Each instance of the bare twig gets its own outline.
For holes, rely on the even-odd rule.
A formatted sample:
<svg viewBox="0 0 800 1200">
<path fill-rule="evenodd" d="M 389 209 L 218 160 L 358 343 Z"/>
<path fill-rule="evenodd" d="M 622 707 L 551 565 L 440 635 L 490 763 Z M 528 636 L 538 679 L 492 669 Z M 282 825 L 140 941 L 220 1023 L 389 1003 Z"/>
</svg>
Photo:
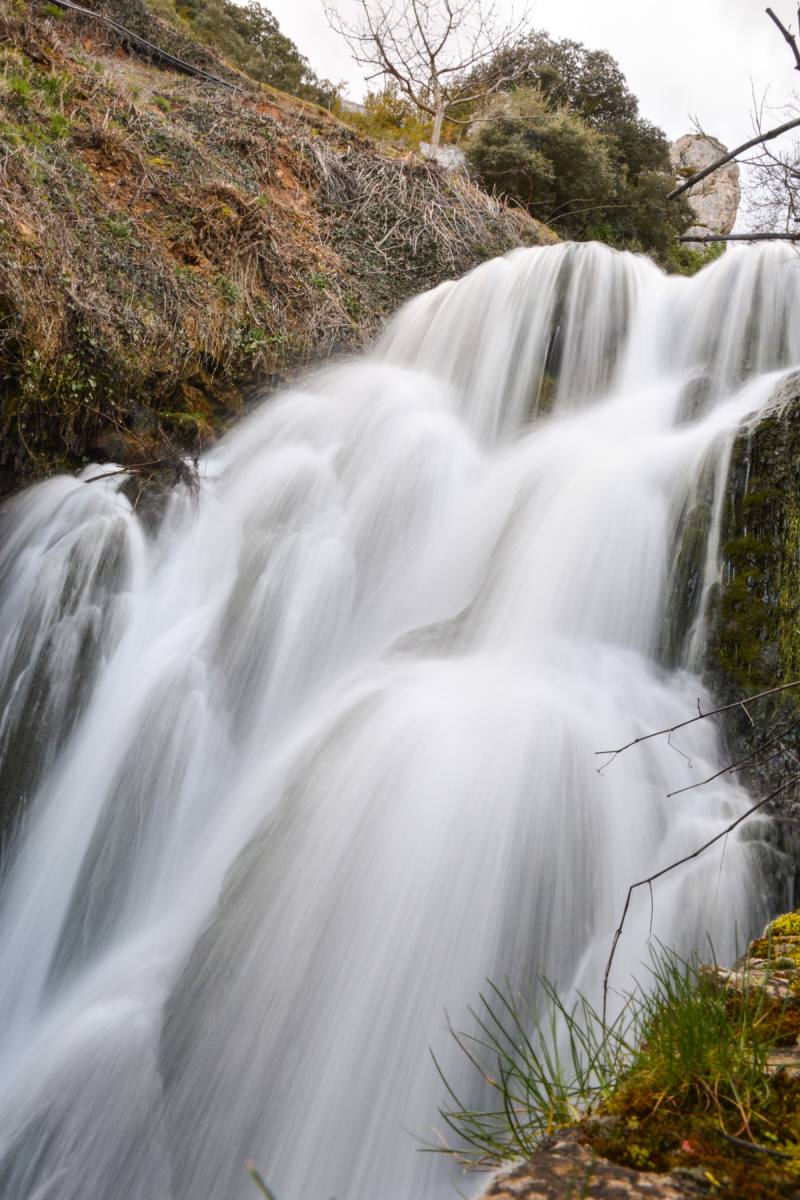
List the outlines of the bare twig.
<svg viewBox="0 0 800 1200">
<path fill-rule="evenodd" d="M 738 146 L 686 180 L 668 194 L 668 199 L 675 199 L 701 181 L 749 149 L 778 137 L 792 129 L 800 126 L 800 117 L 797 117 L 765 133 L 752 138 Z"/>
<path fill-rule="evenodd" d="M 253 1181 L 266 1200 L 276 1200 L 254 1163 L 249 1159 L 244 1166 Z"/>
<path fill-rule="evenodd" d="M 603 1024 L 606 1024 L 609 978 L 617 947 L 621 938 L 633 895 L 636 889 L 647 886 L 651 888 L 654 882 L 683 865 L 697 858 L 719 841 L 727 837 L 740 825 L 751 816 L 763 808 L 778 795 L 800 780 L 800 774 L 794 774 L 768 795 L 747 810 L 720 832 L 693 851 L 651 875 L 630 885 L 627 894 L 620 921 L 613 937 L 610 953 L 606 965 L 603 978 L 603 999 L 602 1014 Z"/>
<path fill-rule="evenodd" d="M 783 24 L 770 7 L 766 7 L 766 13 L 778 28 L 784 39 L 791 48 L 795 61 L 795 69 L 800 71 L 800 49 L 795 36 L 791 34 L 790 30 Z"/>
<path fill-rule="evenodd" d="M 651 732 L 637 737 L 616 749 L 597 751 L 595 755 L 608 755 L 608 761 L 597 770 L 602 771 L 614 761 L 620 754 L 636 745 L 660 736 L 669 735 L 698 721 L 741 707 L 744 701 L 738 700 L 705 712 L 701 711 L 698 700 L 698 714 L 670 727 Z M 765 690 L 747 698 L 744 703 L 748 704 L 766 697 L 782 693 L 788 690 L 800 687 L 800 680 L 796 680 Z"/>
<path fill-rule="evenodd" d="M 358 0 L 356 21 L 345 19 L 331 0 L 324 4 L 328 24 L 347 42 L 355 62 L 370 69 L 369 79 L 382 77 L 417 109 L 432 119 L 430 142 L 434 155 L 439 145 L 443 123 L 452 108 L 478 102 L 517 80 L 524 71 L 521 63 L 503 69 L 499 65 L 503 51 L 509 48 L 522 31 L 528 16 L 500 21 L 495 0 L 383 0 Z M 482 67 L 486 70 L 475 92 L 464 93 L 464 77 Z"/>
<path fill-rule="evenodd" d="M 702 244 L 739 241 L 744 242 L 785 241 L 796 242 L 800 241 L 800 232 L 796 234 L 783 232 L 762 232 L 758 233 L 740 234 L 686 235 L 678 236 L 677 241 L 683 243 L 698 243 Z"/>
<path fill-rule="evenodd" d="M 794 721 L 789 727 L 785 728 L 776 736 L 760 746 L 755 747 L 744 757 L 722 768 L 705 779 L 675 790 L 667 794 L 667 799 L 704 786 L 727 774 L 733 774 L 748 767 L 760 765 L 781 753 L 786 752 L 782 745 L 783 739 L 788 735 L 797 731 L 800 723 Z M 780 747 L 775 755 L 768 755 L 766 759 L 763 757 L 766 751 L 772 750 L 775 746 Z"/>
<path fill-rule="evenodd" d="M 701 181 L 715 172 L 723 166 L 748 150 L 774 139 L 800 125 L 800 118 L 795 118 L 765 133 L 761 133 L 738 146 L 686 180 L 669 194 L 668 199 L 675 199 Z M 795 36 L 780 20 L 771 8 L 767 7 L 766 12 L 790 47 L 795 61 L 795 69 L 800 70 L 800 47 Z M 741 240 L 736 238 L 711 237 L 707 238 L 680 238 L 679 241 L 702 241 Z M 765 237 L 748 240 L 771 240 Z M 800 21 L 800 9 L 797 17 Z"/>
</svg>

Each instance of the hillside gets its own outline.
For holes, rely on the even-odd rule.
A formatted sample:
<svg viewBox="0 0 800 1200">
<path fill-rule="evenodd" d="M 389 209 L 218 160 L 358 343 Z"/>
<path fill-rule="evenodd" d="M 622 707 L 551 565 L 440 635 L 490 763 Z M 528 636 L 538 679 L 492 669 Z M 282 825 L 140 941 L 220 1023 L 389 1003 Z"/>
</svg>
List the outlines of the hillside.
<svg viewBox="0 0 800 1200">
<path fill-rule="evenodd" d="M 140 0 L 119 0 L 97 7 L 154 43 L 235 84 L 234 89 L 191 77 L 149 61 L 101 23 L 41 1 L 0 0 L 0 492 L 30 478 L 99 458 L 134 463 L 175 461 L 177 451 L 197 451 L 233 418 L 250 384 L 275 383 L 305 363 L 365 346 L 387 315 L 406 298 L 513 246 L 554 239 L 547 229 L 523 213 L 507 209 L 470 184 L 414 157 L 395 157 L 320 110 L 247 79 L 148 10 Z"/>
</svg>

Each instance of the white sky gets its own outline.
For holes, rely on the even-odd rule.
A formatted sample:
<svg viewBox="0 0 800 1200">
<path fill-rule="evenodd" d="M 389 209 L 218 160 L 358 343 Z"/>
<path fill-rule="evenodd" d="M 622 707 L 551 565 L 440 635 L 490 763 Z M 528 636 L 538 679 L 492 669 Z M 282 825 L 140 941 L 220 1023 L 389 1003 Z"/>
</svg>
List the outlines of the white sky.
<svg viewBox="0 0 800 1200">
<path fill-rule="evenodd" d="M 672 140 L 691 129 L 691 117 L 696 115 L 705 130 L 731 147 L 751 135 L 752 86 L 760 96 L 769 85 L 769 102 L 780 105 L 800 83 L 800 76 L 793 68 L 790 50 L 764 12 L 765 0 L 634 0 L 535 0 L 530 9 L 531 25 L 559 37 L 573 37 L 593 49 L 608 49 L 619 62 L 645 116 L 663 128 Z M 328 28 L 320 0 L 264 0 L 281 25 L 318 73 L 336 81 L 347 80 L 349 97 L 359 100 L 366 89 L 344 43 Z M 787 25 L 795 21 L 796 0 L 771 0 L 774 9 Z M 345 14 L 355 9 L 354 0 L 341 0 L 340 9 Z M 512 0 L 499 0 L 510 12 Z"/>
</svg>

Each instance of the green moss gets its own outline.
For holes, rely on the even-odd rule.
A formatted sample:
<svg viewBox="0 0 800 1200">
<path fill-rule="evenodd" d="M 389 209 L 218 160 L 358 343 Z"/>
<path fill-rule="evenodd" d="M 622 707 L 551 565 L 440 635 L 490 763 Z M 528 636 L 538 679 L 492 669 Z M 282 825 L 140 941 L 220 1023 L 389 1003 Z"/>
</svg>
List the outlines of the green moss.
<svg viewBox="0 0 800 1200">
<path fill-rule="evenodd" d="M 761 690 L 797 678 L 800 671 L 800 434 L 791 407 L 761 421 L 751 433 L 741 435 L 734 447 L 729 478 L 729 495 L 722 535 L 722 579 L 717 605 L 710 618 L 708 667 L 724 673 L 730 690 L 740 694 Z"/>
</svg>

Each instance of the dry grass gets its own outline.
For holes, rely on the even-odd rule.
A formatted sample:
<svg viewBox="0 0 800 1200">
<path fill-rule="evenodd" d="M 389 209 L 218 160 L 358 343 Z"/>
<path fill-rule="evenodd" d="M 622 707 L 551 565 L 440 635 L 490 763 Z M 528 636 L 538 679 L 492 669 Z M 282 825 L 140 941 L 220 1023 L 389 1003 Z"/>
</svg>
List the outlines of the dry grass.
<svg viewBox="0 0 800 1200">
<path fill-rule="evenodd" d="M 315 108 L 247 82 L 242 96 L 158 68 L 133 57 L 101 28 L 38 1 L 0 0 L 0 489 L 92 456 L 127 461 L 161 457 L 166 439 L 195 450 L 232 418 L 248 382 L 279 379 L 308 360 L 351 350 L 368 341 L 387 314 L 407 297 L 514 245 L 547 239 L 535 221 L 504 208 L 470 184 L 423 163 L 391 157 Z"/>
</svg>

